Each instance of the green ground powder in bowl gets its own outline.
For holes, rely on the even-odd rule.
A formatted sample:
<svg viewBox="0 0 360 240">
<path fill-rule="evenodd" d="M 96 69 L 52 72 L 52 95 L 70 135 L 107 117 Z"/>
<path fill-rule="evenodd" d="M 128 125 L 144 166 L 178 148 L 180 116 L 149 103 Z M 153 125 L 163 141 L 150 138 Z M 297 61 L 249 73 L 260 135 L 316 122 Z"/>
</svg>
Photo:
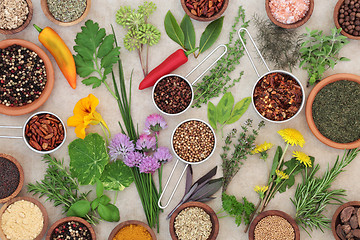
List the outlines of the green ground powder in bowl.
<svg viewBox="0 0 360 240">
<path fill-rule="evenodd" d="M 316 96 L 313 103 L 312 108 L 313 118 L 316 126 L 322 135 L 331 140 L 337 143 L 349 143 L 358 140 L 360 137 L 360 84 L 353 81 L 341 80 L 329 84 L 322 88 Z"/>
</svg>

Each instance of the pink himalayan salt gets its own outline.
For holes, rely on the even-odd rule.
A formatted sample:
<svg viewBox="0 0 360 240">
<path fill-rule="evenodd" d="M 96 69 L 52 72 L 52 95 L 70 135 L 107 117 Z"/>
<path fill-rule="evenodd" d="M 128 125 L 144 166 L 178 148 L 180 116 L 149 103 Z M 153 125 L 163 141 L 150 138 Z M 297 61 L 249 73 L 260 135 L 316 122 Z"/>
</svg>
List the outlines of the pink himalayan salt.
<svg viewBox="0 0 360 240">
<path fill-rule="evenodd" d="M 269 4 L 270 10 L 275 19 L 280 22 L 286 24 L 291 24 L 296 22 L 302 19 L 306 14 L 309 9 L 310 4 L 310 0 L 270 0 Z"/>
</svg>

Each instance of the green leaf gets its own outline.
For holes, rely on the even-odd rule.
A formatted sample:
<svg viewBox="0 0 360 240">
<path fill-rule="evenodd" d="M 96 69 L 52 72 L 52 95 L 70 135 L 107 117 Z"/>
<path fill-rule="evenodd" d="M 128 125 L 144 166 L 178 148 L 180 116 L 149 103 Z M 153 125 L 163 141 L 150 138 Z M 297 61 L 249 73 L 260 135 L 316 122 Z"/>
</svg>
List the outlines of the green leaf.
<svg viewBox="0 0 360 240">
<path fill-rule="evenodd" d="M 199 49 L 199 53 L 201 53 L 205 51 L 212 46 L 219 36 L 221 32 L 223 24 L 223 21 L 224 17 L 220 17 L 219 19 L 215 20 L 208 25 L 201 36 L 200 40 Z"/>
<path fill-rule="evenodd" d="M 101 174 L 109 160 L 109 158 L 106 147 L 104 139 L 100 135 L 96 133 L 90 133 L 83 139 L 77 139 L 71 142 L 68 147 L 69 151 L 70 161 L 70 172 L 73 177 L 78 179 L 79 184 L 84 185 L 91 185 L 95 183 L 97 178 L 100 178 Z"/>
<path fill-rule="evenodd" d="M 84 77 L 82 78 L 89 76 L 92 72 L 96 71 L 94 68 L 94 63 L 91 61 L 84 60 L 80 55 L 75 55 L 74 58 L 75 61 L 77 74 L 81 77 Z"/>
<path fill-rule="evenodd" d="M 75 45 L 73 48 L 78 54 L 79 55 L 85 60 L 92 60 L 94 56 L 93 57 L 94 53 L 87 48 L 83 46 Z"/>
<path fill-rule="evenodd" d="M 111 200 L 108 196 L 104 195 L 103 194 L 100 198 L 100 203 L 104 205 L 107 205 Z"/>
<path fill-rule="evenodd" d="M 96 192 L 97 198 L 99 198 L 103 195 L 104 189 L 104 187 L 102 183 L 99 179 L 96 179 Z"/>
<path fill-rule="evenodd" d="M 86 200 L 80 200 L 72 204 L 67 213 L 67 216 L 74 216 L 81 217 L 85 217 L 85 216 L 90 210 L 90 202 Z"/>
<path fill-rule="evenodd" d="M 91 208 L 93 211 L 98 207 L 100 202 L 100 198 L 98 198 L 94 199 L 91 203 Z"/>
<path fill-rule="evenodd" d="M 274 176 L 281 157 L 283 152 L 281 147 L 279 146 L 278 146 L 274 156 L 272 167 L 270 173 L 269 177 L 270 176 L 268 184 L 269 185 L 271 181 L 272 176 Z"/>
<path fill-rule="evenodd" d="M 164 24 L 167 35 L 174 41 L 180 45 L 181 47 L 185 48 L 184 42 L 185 40 L 184 34 L 170 10 L 169 10 L 166 15 L 165 17 Z"/>
<path fill-rule="evenodd" d="M 98 47 L 98 52 L 97 56 L 98 58 L 102 58 L 110 53 L 110 52 L 114 47 L 114 35 L 112 34 L 110 34 L 106 36 L 102 42 L 99 48 Z"/>
<path fill-rule="evenodd" d="M 223 95 L 223 96 L 216 107 L 216 112 L 217 120 L 220 124 L 224 124 L 229 118 L 231 114 L 233 108 L 234 102 L 234 98 L 231 92 L 228 92 Z"/>
<path fill-rule="evenodd" d="M 119 60 L 120 51 L 118 50 L 121 48 L 117 47 L 115 48 L 114 48 L 105 56 L 101 59 L 101 66 L 102 68 L 106 68 L 113 65 L 114 64 Z"/>
<path fill-rule="evenodd" d="M 104 170 L 100 178 L 106 190 L 122 191 L 123 190 L 130 185 L 133 181 L 133 176 L 130 168 L 127 166 L 121 161 L 116 161 L 106 165 Z"/>
<path fill-rule="evenodd" d="M 196 35 L 194 27 L 192 22 L 190 18 L 187 14 L 185 14 L 181 22 L 180 26 L 184 34 L 184 45 L 186 50 L 191 50 L 195 48 L 196 40 Z"/>
<path fill-rule="evenodd" d="M 82 83 L 88 86 L 90 85 L 94 85 L 92 87 L 93 89 L 98 87 L 100 86 L 102 82 L 99 78 L 95 77 L 91 76 L 93 77 L 90 77 L 86 79 L 82 80 Z"/>
<path fill-rule="evenodd" d="M 345 57 L 340 57 L 340 59 L 338 60 L 343 61 L 350 61 L 350 59 Z"/>
<path fill-rule="evenodd" d="M 214 130 L 217 131 L 217 122 L 216 109 L 215 105 L 211 102 L 209 102 L 208 105 L 208 110 L 207 112 L 209 123 Z"/>
<path fill-rule="evenodd" d="M 105 33 L 105 29 L 103 28 L 99 29 L 99 27 L 98 23 L 95 23 L 91 20 L 89 20 L 85 22 L 85 26 L 81 27 L 82 31 L 77 34 L 76 37 L 75 41 L 77 45 L 83 46 L 87 48 L 94 54 L 96 49 L 102 41 L 106 34 Z"/>
<path fill-rule="evenodd" d="M 103 220 L 111 222 L 116 222 L 120 220 L 120 218 L 119 211 L 117 207 L 111 204 L 104 205 L 100 203 L 98 207 L 98 211 L 99 215 Z"/>
<path fill-rule="evenodd" d="M 234 108 L 231 113 L 229 120 L 227 120 L 226 124 L 230 124 L 234 123 L 240 119 L 242 115 L 246 112 L 251 102 L 251 97 L 245 97 L 247 98 L 243 98 L 242 100 L 235 104 Z"/>
</svg>

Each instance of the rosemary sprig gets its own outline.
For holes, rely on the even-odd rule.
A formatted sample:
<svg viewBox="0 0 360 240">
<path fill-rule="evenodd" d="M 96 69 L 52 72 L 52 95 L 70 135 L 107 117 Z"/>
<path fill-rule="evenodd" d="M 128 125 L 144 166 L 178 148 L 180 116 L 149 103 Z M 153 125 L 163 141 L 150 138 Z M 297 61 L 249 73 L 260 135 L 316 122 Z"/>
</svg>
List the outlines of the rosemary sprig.
<svg viewBox="0 0 360 240">
<path fill-rule="evenodd" d="M 308 229 L 313 232 L 313 228 L 323 230 L 323 228 L 330 228 L 329 224 L 331 221 L 323 215 L 323 211 L 328 204 L 338 204 L 346 199 L 342 196 L 346 196 L 344 189 L 329 190 L 331 185 L 339 174 L 345 170 L 342 169 L 352 162 L 360 151 L 360 149 L 352 149 L 345 152 L 340 162 L 338 157 L 331 169 L 328 168 L 322 177 L 318 178 L 314 176 L 319 169 L 321 167 L 317 164 L 308 175 L 307 168 L 303 178 L 303 182 L 297 186 L 294 199 L 291 199 L 296 208 L 296 222 L 310 235 Z"/>
</svg>

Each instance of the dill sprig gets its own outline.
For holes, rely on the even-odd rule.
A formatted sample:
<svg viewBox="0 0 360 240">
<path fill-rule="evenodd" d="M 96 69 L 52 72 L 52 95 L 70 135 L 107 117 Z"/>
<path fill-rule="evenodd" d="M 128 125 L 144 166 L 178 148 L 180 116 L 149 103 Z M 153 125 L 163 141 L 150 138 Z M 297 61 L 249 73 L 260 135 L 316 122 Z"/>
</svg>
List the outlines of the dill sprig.
<svg viewBox="0 0 360 240">
<path fill-rule="evenodd" d="M 296 222 L 310 235 L 309 231 L 306 228 L 313 232 L 313 228 L 323 230 L 323 228 L 330 228 L 331 220 L 327 218 L 323 215 L 323 211 L 328 204 L 339 204 L 346 199 L 342 196 L 346 196 L 344 189 L 329 190 L 331 185 L 339 174 L 344 171 L 343 168 L 350 164 L 360 151 L 359 149 L 352 149 L 345 152 L 340 162 L 338 157 L 331 169 L 328 168 L 322 177 L 318 178 L 314 176 L 319 169 L 321 167 L 317 164 L 308 175 L 307 168 L 303 177 L 303 182 L 297 186 L 294 199 L 291 199 L 296 208 Z"/>
</svg>

